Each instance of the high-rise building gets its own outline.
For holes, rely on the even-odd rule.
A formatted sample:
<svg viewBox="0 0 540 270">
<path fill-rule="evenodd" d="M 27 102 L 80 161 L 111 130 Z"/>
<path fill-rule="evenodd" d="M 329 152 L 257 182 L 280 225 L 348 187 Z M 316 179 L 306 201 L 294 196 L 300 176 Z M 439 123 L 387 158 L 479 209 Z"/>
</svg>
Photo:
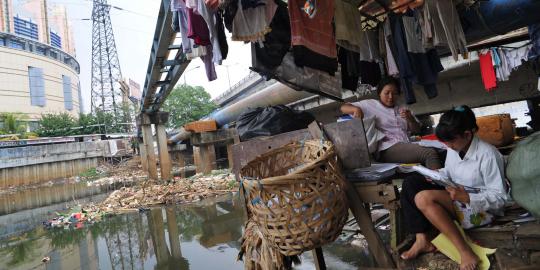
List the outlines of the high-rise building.
<svg viewBox="0 0 540 270">
<path fill-rule="evenodd" d="M 41 114 L 55 112 L 67 112 L 76 118 L 81 110 L 81 99 L 79 79 L 80 68 L 75 56 L 75 48 L 65 8 L 56 6 L 51 8 L 52 12 L 49 17 L 46 0 L 0 0 L 0 113 L 22 113 L 29 122 L 31 129 L 36 127 L 36 120 L 40 118 Z"/>
</svg>

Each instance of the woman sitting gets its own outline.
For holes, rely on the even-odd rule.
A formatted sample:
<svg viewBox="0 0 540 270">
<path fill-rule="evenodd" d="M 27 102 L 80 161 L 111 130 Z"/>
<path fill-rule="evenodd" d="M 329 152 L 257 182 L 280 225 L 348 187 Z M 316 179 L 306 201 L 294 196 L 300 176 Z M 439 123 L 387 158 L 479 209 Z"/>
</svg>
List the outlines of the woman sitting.
<svg viewBox="0 0 540 270">
<path fill-rule="evenodd" d="M 377 93 L 380 100 L 371 99 L 342 105 L 341 111 L 354 117 L 362 119 L 371 117 L 375 118 L 375 127 L 384 134 L 384 138 L 379 142 L 378 148 L 377 159 L 382 162 L 397 163 L 422 163 L 427 167 L 433 169 L 437 169 L 441 168 L 441 162 L 435 150 L 417 145 L 409 142 L 409 133 L 417 133 L 420 129 L 420 125 L 417 119 L 412 115 L 411 111 L 405 108 L 400 108 L 395 104 L 396 100 L 399 96 L 399 82 L 390 76 L 381 80 L 377 88 Z"/>
<path fill-rule="evenodd" d="M 483 225 L 491 222 L 492 214 L 501 214 L 505 203 L 507 199 L 504 178 L 504 162 L 500 153 L 491 145 L 479 139 L 475 134 L 478 129 L 475 116 L 471 109 L 466 106 L 461 106 L 443 114 L 436 129 L 436 136 L 449 147 L 444 168 L 439 171 L 458 185 L 458 187 L 442 187 L 427 181 L 423 176 L 415 175 L 406 178 L 403 184 L 401 203 L 407 226 L 410 232 L 416 234 L 416 240 L 412 247 L 400 256 L 404 259 L 414 258 L 420 253 L 433 251 L 434 247 L 431 243 L 428 234 L 433 227 L 446 236 L 455 246 L 459 250 L 461 258 L 460 269 L 475 269 L 479 261 L 460 233 L 453 219 L 457 219 L 464 228 Z"/>
</svg>

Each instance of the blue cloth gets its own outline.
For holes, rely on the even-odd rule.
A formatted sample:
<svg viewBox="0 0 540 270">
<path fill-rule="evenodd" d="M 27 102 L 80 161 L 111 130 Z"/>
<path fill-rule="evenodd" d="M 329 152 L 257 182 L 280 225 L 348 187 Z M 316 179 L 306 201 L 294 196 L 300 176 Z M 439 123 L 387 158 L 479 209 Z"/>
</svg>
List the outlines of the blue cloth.
<svg viewBox="0 0 540 270">
<path fill-rule="evenodd" d="M 431 48 L 424 53 L 412 53 L 408 52 L 405 34 L 402 19 L 402 15 L 396 15 L 390 14 L 389 16 L 396 54 L 396 61 L 400 74 L 401 84 L 401 88 L 404 93 L 407 104 L 412 104 L 416 102 L 416 98 L 413 90 L 412 83 L 419 84 L 424 86 L 424 91 L 430 100 L 438 95 L 436 85 L 438 73 L 444 69 L 440 61 L 437 51 Z"/>
</svg>

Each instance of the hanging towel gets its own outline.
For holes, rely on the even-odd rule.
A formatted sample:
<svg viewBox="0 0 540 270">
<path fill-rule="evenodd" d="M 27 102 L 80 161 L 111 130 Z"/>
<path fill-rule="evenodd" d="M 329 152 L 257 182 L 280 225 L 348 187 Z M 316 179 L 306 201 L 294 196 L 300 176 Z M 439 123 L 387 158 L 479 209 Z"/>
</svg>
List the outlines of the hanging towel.
<svg viewBox="0 0 540 270">
<path fill-rule="evenodd" d="M 485 88 L 489 93 L 492 89 L 496 87 L 496 78 L 495 71 L 492 62 L 491 50 L 484 50 L 479 53 L 479 60 L 481 72 L 482 80 Z"/>
</svg>

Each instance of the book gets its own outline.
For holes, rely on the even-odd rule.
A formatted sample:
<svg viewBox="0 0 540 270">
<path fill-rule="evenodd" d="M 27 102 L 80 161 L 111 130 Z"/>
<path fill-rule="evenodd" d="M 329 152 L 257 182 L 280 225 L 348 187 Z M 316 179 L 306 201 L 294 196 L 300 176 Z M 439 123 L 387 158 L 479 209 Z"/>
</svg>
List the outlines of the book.
<svg viewBox="0 0 540 270">
<path fill-rule="evenodd" d="M 452 187 L 457 188 L 455 187 L 461 186 L 450 179 L 450 178 L 436 170 L 432 170 L 421 165 L 413 164 L 401 164 L 399 168 L 400 171 L 405 173 L 416 172 L 421 174 L 436 184 L 445 187 Z M 476 193 L 480 192 L 480 189 L 461 185 L 469 193 Z"/>
</svg>

